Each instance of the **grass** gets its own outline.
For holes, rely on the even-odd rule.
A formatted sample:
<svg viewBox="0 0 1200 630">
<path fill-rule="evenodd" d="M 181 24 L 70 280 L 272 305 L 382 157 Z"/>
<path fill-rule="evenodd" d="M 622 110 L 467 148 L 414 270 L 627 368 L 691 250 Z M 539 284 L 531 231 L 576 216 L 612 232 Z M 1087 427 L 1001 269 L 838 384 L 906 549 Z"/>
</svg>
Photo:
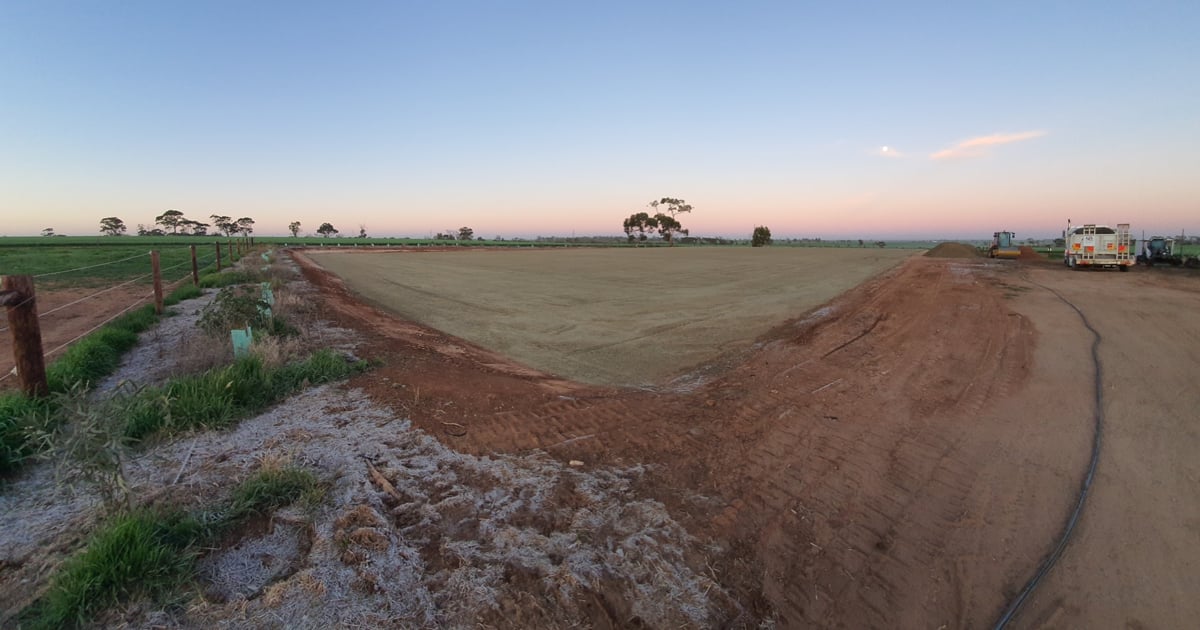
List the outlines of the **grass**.
<svg viewBox="0 0 1200 630">
<path fill-rule="evenodd" d="M 244 270 L 238 269 L 219 272 L 214 272 L 201 276 L 199 283 L 199 288 L 221 288 L 233 285 L 242 284 L 255 283 L 262 280 L 262 274 L 251 270 Z"/>
<path fill-rule="evenodd" d="M 366 367 L 362 362 L 351 364 L 329 350 L 320 350 L 306 360 L 273 368 L 266 367 L 258 357 L 250 356 L 239 359 L 231 365 L 200 374 L 176 378 L 161 387 L 147 388 L 137 394 L 138 400 L 131 408 L 125 422 L 124 437 L 135 442 L 142 441 L 164 431 L 175 431 L 199 428 L 221 428 L 231 426 L 239 420 L 278 402 L 309 384 L 316 384 L 341 379 Z"/>
<path fill-rule="evenodd" d="M 136 344 L 139 333 L 149 328 L 158 318 L 152 305 L 147 305 L 119 317 L 92 334 L 70 346 L 60 357 L 47 367 L 47 382 L 51 393 L 64 393 L 78 383 L 94 383 L 112 373 L 118 366 L 122 355 Z M 12 472 L 33 454 L 33 447 L 28 441 L 29 430 L 43 427 L 54 414 L 52 399 L 32 400 L 16 392 L 0 394 L 0 475 Z M 200 290 L 190 284 L 175 290 L 163 303 L 170 305 L 200 295 Z"/>
<path fill-rule="evenodd" d="M 29 440 L 29 431 L 43 426 L 47 417 L 51 415 L 51 411 L 49 399 L 32 399 L 16 393 L 0 394 L 0 476 L 10 473 L 18 468 L 29 457 L 33 454 L 33 447 Z"/>
<path fill-rule="evenodd" d="M 119 365 L 122 355 L 136 345 L 139 333 L 145 331 L 158 320 L 153 305 L 146 305 L 116 318 L 98 330 L 68 347 L 61 356 L 47 367 L 47 381 L 51 393 L 63 393 L 79 383 L 94 383 L 113 373 Z M 33 448 L 28 439 L 29 430 L 45 428 L 45 423 L 55 415 L 50 400 L 33 401 L 16 392 L 0 394 L 0 475 L 11 473 L 33 454 Z M 186 283 L 164 298 L 164 306 L 170 306 L 201 295 L 201 289 Z"/>
<path fill-rule="evenodd" d="M 318 479 L 310 472 L 296 468 L 262 469 L 236 487 L 229 501 L 206 510 L 190 513 L 177 510 L 144 509 L 116 516 L 93 534 L 82 551 L 71 558 L 55 573 L 47 594 L 22 613 L 23 626 L 31 628 L 58 628 L 84 625 L 103 611 L 140 597 L 149 597 L 159 601 L 180 590 L 194 580 L 196 559 L 205 547 L 210 547 L 230 531 L 254 515 L 266 514 L 303 498 L 315 498 L 319 490 Z"/>
</svg>

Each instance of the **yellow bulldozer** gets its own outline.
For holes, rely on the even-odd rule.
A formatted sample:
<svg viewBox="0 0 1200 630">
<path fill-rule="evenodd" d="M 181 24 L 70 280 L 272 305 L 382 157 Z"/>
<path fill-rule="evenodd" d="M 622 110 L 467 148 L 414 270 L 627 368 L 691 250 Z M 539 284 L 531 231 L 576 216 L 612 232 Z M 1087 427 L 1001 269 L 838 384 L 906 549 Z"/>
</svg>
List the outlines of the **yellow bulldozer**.
<svg viewBox="0 0 1200 630">
<path fill-rule="evenodd" d="M 1015 233 L 1004 231 L 994 233 L 993 240 L 988 253 L 990 258 L 1014 259 L 1019 258 L 1021 253 L 1019 246 L 1015 244 Z"/>
</svg>

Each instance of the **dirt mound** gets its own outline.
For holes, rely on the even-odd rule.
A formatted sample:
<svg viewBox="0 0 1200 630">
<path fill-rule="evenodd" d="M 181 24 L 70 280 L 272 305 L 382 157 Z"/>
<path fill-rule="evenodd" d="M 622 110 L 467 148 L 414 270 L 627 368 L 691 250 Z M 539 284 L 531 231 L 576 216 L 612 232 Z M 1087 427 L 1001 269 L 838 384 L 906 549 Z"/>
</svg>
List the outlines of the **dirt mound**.
<svg viewBox="0 0 1200 630">
<path fill-rule="evenodd" d="M 938 258 L 973 258 L 981 256 L 975 247 L 960 243 L 948 242 L 940 244 L 926 252 L 923 256 Z"/>
<path fill-rule="evenodd" d="M 1020 246 L 1020 253 L 1018 259 L 1023 260 L 1044 261 L 1048 261 L 1047 257 L 1039 253 L 1033 248 L 1029 246 Z"/>
</svg>

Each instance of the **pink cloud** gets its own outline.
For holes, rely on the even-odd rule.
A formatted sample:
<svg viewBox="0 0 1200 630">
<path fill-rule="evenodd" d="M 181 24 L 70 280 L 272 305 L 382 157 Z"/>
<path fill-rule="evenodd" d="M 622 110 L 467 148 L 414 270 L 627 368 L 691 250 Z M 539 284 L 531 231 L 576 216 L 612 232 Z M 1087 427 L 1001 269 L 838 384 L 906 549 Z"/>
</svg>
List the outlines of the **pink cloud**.
<svg viewBox="0 0 1200 630">
<path fill-rule="evenodd" d="M 1016 133 L 999 133 L 971 138 L 946 149 L 937 152 L 931 155 L 931 159 L 938 160 L 977 157 L 984 155 L 990 147 L 1019 142 L 1036 138 L 1046 135 L 1046 131 L 1027 131 Z"/>
</svg>

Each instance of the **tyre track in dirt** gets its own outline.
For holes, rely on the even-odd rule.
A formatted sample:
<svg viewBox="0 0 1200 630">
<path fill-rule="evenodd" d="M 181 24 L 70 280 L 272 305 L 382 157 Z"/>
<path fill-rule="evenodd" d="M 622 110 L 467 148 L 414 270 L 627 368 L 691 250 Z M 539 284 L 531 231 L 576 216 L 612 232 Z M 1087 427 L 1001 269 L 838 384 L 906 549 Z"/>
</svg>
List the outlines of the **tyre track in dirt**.
<svg viewBox="0 0 1200 630">
<path fill-rule="evenodd" d="M 866 299 L 839 307 L 844 311 L 864 314 L 850 319 L 848 331 L 826 330 L 809 342 L 812 355 L 825 357 L 787 375 L 804 387 L 789 386 L 784 392 L 790 410 L 803 410 L 754 438 L 755 446 L 743 458 L 750 464 L 736 494 L 742 496 L 718 522 L 729 538 L 744 532 L 763 531 L 758 545 L 765 571 L 760 586 L 785 626 L 854 624 L 880 628 L 895 622 L 911 592 L 911 577 L 938 556 L 944 531 L 956 525 L 974 483 L 973 466 L 964 454 L 961 428 L 946 425 L 945 417 L 977 415 L 986 400 L 1022 380 L 1028 352 L 1020 340 L 1028 333 L 1023 319 L 1011 317 L 993 298 L 982 310 L 989 314 L 964 324 L 954 311 L 969 303 L 945 298 L 944 293 L 956 291 L 975 296 L 976 291 L 954 286 L 965 282 L 959 267 L 917 265 L 923 268 L 865 289 Z M 954 357 L 949 348 L 959 346 L 964 338 L 984 340 L 984 351 L 979 358 Z M 751 424 L 766 414 L 754 404 L 747 404 L 737 418 L 740 424 Z M 905 317 L 907 310 L 921 312 L 929 303 L 949 306 L 930 318 Z M 840 349 L 845 338 L 858 339 L 864 326 L 871 334 L 835 353 L 825 351 L 821 341 Z M 951 373 L 928 370 L 929 365 L 951 359 L 960 365 Z M 877 404 L 866 409 L 854 395 L 870 387 Z M 814 393 L 810 386 L 825 387 L 821 379 L 834 385 Z M 899 353 L 879 351 L 883 348 L 904 350 Z"/>
<path fill-rule="evenodd" d="M 1036 336 L 1028 320 L 1009 309 L 997 284 L 1002 265 L 954 260 L 912 259 L 803 318 L 784 323 L 762 339 L 758 350 L 714 372 L 712 379 L 690 392 L 649 392 L 582 386 L 519 366 L 467 343 L 392 317 L 354 299 L 337 280 L 309 263 L 305 274 L 333 298 L 327 301 L 347 322 L 375 332 L 384 366 L 354 382 L 464 452 L 485 453 L 542 449 L 559 458 L 599 464 L 645 462 L 652 470 L 636 491 L 664 502 L 692 534 L 713 542 L 712 572 L 756 619 L 774 618 L 784 627 L 979 626 L 995 617 L 1012 585 L 1040 553 L 1054 519 L 1035 515 L 1047 505 L 1065 505 L 1069 483 L 1043 484 L 1073 462 L 1010 456 L 1043 419 L 994 410 L 996 402 L 1022 389 L 1031 374 Z M 446 436 L 443 422 L 464 427 L 464 435 Z M 729 621 L 735 626 L 757 625 L 748 618 Z"/>
</svg>

